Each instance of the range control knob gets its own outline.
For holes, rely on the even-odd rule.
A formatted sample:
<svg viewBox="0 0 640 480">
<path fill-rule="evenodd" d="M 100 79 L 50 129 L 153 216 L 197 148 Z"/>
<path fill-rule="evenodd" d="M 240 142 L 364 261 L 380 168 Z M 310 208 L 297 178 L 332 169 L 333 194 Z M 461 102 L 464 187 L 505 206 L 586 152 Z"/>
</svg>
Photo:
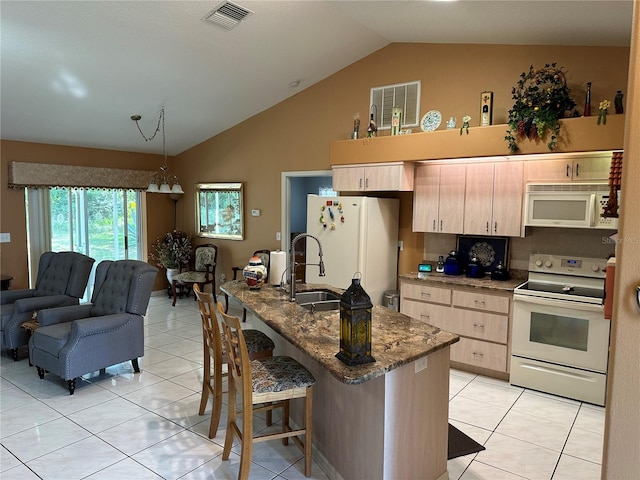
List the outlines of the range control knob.
<svg viewBox="0 0 640 480">
<path fill-rule="evenodd" d="M 591 267 L 592 271 L 597 272 L 600 270 L 600 266 L 596 264 L 593 264 Z"/>
<path fill-rule="evenodd" d="M 535 262 L 535 264 L 537 267 L 541 267 L 543 263 L 542 260 L 538 259 Z"/>
<path fill-rule="evenodd" d="M 548 269 L 549 268 L 552 266 L 552 262 L 550 260 L 546 260 L 548 261 L 545 261 L 545 265 Z"/>
</svg>

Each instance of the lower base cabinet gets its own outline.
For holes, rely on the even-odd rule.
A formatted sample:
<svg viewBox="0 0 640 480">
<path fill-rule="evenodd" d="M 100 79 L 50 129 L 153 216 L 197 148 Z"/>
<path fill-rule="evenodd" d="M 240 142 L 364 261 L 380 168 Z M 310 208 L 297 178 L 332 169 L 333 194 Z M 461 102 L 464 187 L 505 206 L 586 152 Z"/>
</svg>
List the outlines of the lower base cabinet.
<svg viewBox="0 0 640 480">
<path fill-rule="evenodd" d="M 401 279 L 400 286 L 400 312 L 413 318 L 454 333 L 461 337 L 459 342 L 451 346 L 452 367 L 505 379 L 509 373 L 510 340 L 512 305 L 512 292 L 491 290 L 457 286 L 453 287 L 442 287 L 418 280 L 414 281 Z"/>
</svg>

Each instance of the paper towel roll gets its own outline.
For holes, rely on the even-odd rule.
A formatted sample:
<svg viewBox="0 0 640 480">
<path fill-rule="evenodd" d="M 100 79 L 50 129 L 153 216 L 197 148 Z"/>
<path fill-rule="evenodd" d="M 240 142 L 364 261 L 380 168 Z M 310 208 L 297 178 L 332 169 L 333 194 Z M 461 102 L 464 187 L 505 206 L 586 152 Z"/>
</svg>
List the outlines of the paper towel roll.
<svg viewBox="0 0 640 480">
<path fill-rule="evenodd" d="M 272 285 L 280 285 L 281 279 L 287 267 L 286 262 L 287 253 L 279 250 L 270 252 L 269 275 L 269 283 Z"/>
</svg>

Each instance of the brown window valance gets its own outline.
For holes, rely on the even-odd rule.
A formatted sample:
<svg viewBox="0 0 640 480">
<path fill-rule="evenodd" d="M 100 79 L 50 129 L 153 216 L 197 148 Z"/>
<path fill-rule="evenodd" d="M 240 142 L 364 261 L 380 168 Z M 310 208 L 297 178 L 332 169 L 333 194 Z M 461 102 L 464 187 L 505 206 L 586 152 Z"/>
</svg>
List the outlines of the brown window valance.
<svg viewBox="0 0 640 480">
<path fill-rule="evenodd" d="M 8 187 L 13 188 L 64 187 L 91 188 L 112 188 L 142 190 L 146 190 L 156 171 L 152 171 L 66 165 L 19 162 L 10 162 L 8 166 Z"/>
</svg>

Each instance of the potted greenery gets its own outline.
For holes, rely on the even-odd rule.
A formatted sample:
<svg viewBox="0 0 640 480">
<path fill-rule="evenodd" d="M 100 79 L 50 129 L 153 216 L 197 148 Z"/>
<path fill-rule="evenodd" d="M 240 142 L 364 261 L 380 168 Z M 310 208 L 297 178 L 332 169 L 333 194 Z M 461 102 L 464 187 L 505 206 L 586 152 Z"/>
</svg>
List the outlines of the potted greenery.
<svg viewBox="0 0 640 480">
<path fill-rule="evenodd" d="M 171 284 L 171 278 L 175 273 L 179 272 L 181 268 L 189 262 L 192 251 L 192 236 L 179 230 L 175 230 L 165 234 L 164 237 L 158 238 L 152 247 L 149 257 L 159 267 L 167 269 L 167 278 Z"/>
<path fill-rule="evenodd" d="M 565 75 L 561 68 L 556 67 L 556 63 L 551 64 L 545 64 L 544 68 L 536 69 L 531 65 L 529 71 L 521 74 L 520 79 L 512 90 L 513 97 L 515 103 L 508 115 L 508 121 L 509 129 L 505 138 L 509 145 L 510 151 L 516 153 L 519 148 L 517 142 L 518 137 L 533 140 L 543 139 L 549 135 L 547 146 L 551 151 L 557 147 L 557 140 L 560 130 L 560 120 L 567 111 L 571 111 L 576 105 L 574 101 L 570 96 L 566 81 Z"/>
</svg>

